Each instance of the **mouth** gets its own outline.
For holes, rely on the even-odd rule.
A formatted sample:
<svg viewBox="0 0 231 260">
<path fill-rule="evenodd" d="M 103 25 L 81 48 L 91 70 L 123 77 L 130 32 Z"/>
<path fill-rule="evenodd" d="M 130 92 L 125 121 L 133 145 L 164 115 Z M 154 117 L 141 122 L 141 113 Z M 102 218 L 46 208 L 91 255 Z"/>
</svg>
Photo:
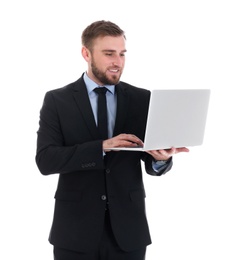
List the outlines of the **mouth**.
<svg viewBox="0 0 231 260">
<path fill-rule="evenodd" d="M 108 69 L 109 72 L 114 73 L 118 73 L 120 71 L 117 67 L 116 69 Z"/>
</svg>

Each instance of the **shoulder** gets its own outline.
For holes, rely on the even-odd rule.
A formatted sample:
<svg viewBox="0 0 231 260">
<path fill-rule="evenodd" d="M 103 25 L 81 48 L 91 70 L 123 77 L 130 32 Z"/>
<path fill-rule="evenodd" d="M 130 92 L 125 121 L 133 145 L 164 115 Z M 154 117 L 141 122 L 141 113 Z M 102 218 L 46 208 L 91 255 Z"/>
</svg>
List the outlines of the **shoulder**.
<svg viewBox="0 0 231 260">
<path fill-rule="evenodd" d="M 138 87 L 122 81 L 116 86 L 117 88 L 117 89 L 127 94 L 131 97 L 136 97 L 142 99 L 142 98 L 149 99 L 150 97 L 151 91 L 147 89 Z"/>
<path fill-rule="evenodd" d="M 77 91 L 82 88 L 83 89 L 85 88 L 85 84 L 83 78 L 84 77 L 80 77 L 79 79 L 66 85 L 62 87 L 50 90 L 46 92 L 45 96 L 51 96 L 55 98 L 61 97 L 64 98 L 73 94 L 73 92 Z"/>
</svg>

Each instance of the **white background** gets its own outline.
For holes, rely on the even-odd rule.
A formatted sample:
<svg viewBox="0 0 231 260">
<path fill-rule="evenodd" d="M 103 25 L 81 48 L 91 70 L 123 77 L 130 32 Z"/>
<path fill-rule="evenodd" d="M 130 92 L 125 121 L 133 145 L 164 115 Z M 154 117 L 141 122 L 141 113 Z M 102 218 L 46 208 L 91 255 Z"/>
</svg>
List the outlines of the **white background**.
<svg viewBox="0 0 231 260">
<path fill-rule="evenodd" d="M 1 243 L 0 258 L 6 260 L 18 259 L 31 260 L 52 259 L 52 247 L 47 241 L 53 214 L 54 196 L 58 175 L 43 177 L 35 166 L 36 136 L 40 110 L 45 92 L 65 85 L 76 80 L 86 69 L 86 65 L 80 54 L 80 36 L 83 29 L 93 21 L 102 19 L 114 21 L 126 32 L 128 53 L 126 65 L 122 80 L 143 88 L 208 88 L 212 90 L 204 142 L 202 146 L 191 148 L 190 153 L 175 155 L 173 170 L 161 178 L 144 175 L 147 197 L 147 212 L 152 236 L 153 244 L 148 247 L 147 260 L 201 260 L 208 259 L 231 260 L 231 181 L 229 165 L 230 155 L 230 117 L 231 105 L 229 88 L 231 84 L 231 9 L 228 0 L 201 0 L 115 1 L 68 1 L 50 1 L 8 1 L 0 2 L 0 15 L 1 37 L 0 45 L 1 127 L 1 173 L 0 190 L 1 208 L 0 219 L 0 233 Z"/>
</svg>

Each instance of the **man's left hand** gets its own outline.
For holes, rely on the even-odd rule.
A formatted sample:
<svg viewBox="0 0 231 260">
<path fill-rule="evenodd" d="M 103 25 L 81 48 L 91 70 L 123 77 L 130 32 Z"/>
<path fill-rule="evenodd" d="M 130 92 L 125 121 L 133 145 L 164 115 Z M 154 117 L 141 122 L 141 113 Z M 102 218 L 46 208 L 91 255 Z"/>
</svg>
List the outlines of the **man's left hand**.
<svg viewBox="0 0 231 260">
<path fill-rule="evenodd" d="M 189 149 L 185 147 L 176 148 L 172 147 L 171 149 L 167 149 L 153 150 L 147 151 L 147 153 L 151 155 L 155 160 L 163 160 L 163 161 L 167 160 L 175 154 L 183 152 L 189 152 Z"/>
</svg>

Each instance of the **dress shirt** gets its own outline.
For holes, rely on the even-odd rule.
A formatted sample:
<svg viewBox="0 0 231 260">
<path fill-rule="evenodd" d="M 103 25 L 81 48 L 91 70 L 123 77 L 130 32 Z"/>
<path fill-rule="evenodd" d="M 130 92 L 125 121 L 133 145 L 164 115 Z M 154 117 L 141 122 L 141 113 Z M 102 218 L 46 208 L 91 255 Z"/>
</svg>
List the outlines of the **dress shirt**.
<svg viewBox="0 0 231 260">
<path fill-rule="evenodd" d="M 117 97 L 115 91 L 115 85 L 104 85 L 108 90 L 106 93 L 107 104 L 108 120 L 108 136 L 110 139 L 113 135 L 114 126 L 115 126 L 116 111 L 117 105 L 116 107 L 117 101 Z M 96 124 L 97 124 L 97 102 L 98 94 L 94 92 L 94 90 L 96 87 L 100 87 L 93 81 L 88 77 L 87 73 L 84 73 L 84 79 L 87 89 L 91 105 L 95 120 Z"/>
<path fill-rule="evenodd" d="M 104 85 L 108 90 L 106 93 L 107 104 L 108 120 L 108 136 L 110 139 L 113 135 L 113 132 L 115 124 L 116 113 L 117 105 L 117 97 L 115 91 L 115 85 Z M 89 78 L 86 72 L 85 72 L 83 77 L 85 82 L 90 101 L 95 120 L 95 121 L 97 125 L 97 101 L 98 95 L 94 91 L 95 87 L 101 87 L 94 82 L 94 81 Z M 166 163 L 163 161 L 156 163 L 154 160 L 152 166 L 154 170 L 158 172 L 159 171 L 166 167 Z"/>
</svg>

